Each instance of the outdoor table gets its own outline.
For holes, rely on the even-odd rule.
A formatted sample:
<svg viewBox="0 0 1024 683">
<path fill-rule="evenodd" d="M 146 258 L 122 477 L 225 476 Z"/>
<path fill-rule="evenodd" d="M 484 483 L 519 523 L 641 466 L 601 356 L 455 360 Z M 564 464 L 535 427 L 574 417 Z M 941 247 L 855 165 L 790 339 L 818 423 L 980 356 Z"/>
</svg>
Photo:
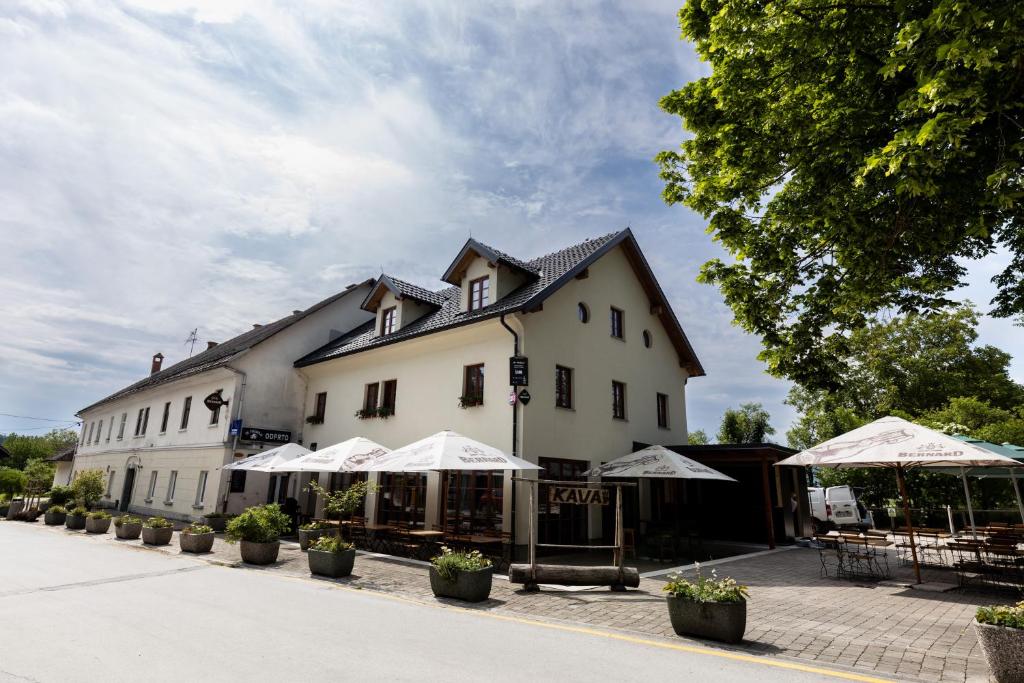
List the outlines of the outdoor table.
<svg viewBox="0 0 1024 683">
<path fill-rule="evenodd" d="M 444 532 L 437 530 L 412 530 L 408 532 L 410 536 L 428 539 L 439 538 L 444 537 Z"/>
</svg>

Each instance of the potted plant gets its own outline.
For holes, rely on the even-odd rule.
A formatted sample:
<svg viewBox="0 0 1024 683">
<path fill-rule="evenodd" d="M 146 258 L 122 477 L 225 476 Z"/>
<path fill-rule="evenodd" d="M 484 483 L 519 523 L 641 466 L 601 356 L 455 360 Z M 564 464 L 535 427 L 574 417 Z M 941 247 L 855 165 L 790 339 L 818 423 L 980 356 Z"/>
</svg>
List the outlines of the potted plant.
<svg viewBox="0 0 1024 683">
<path fill-rule="evenodd" d="M 114 521 L 115 535 L 118 539 L 129 540 L 139 539 L 143 526 L 143 520 L 139 517 L 131 515 L 118 516 Z"/>
<path fill-rule="evenodd" d="M 161 546 L 169 544 L 172 538 L 173 532 L 173 523 L 162 517 L 150 517 L 142 525 L 142 539 L 144 544 Z"/>
<path fill-rule="evenodd" d="M 108 532 L 111 524 L 112 517 L 108 512 L 102 511 L 95 511 L 89 513 L 86 518 L 86 523 L 85 527 L 87 533 L 96 534 L 103 534 Z"/>
<path fill-rule="evenodd" d="M 208 526 L 215 532 L 222 532 L 225 530 L 227 522 L 234 516 L 226 513 L 213 512 L 204 515 L 200 518 L 203 525 Z"/>
<path fill-rule="evenodd" d="M 299 526 L 298 535 L 301 550 L 308 550 L 312 542 L 323 536 L 336 527 L 325 521 L 313 521 Z"/>
<path fill-rule="evenodd" d="M 105 491 L 104 471 L 99 469 L 87 469 L 77 473 L 71 487 L 74 498 L 80 506 L 90 509 L 97 503 Z"/>
<path fill-rule="evenodd" d="M 355 545 L 343 541 L 339 536 L 320 536 L 309 546 L 307 555 L 310 570 L 312 574 L 334 578 L 344 577 L 350 575 L 354 566 L 355 554 Z"/>
<path fill-rule="evenodd" d="M 49 501 L 51 505 L 66 506 L 74 501 L 73 493 L 70 486 L 54 485 L 51 488 L 47 495 Z"/>
<path fill-rule="evenodd" d="M 281 534 L 289 530 L 291 523 L 290 517 L 282 512 L 277 503 L 260 506 L 250 507 L 229 522 L 226 529 L 226 537 L 229 542 L 240 542 L 241 557 L 244 562 L 257 565 L 271 564 L 277 560 L 280 547 L 279 539 Z"/>
<path fill-rule="evenodd" d="M 57 526 L 65 524 L 67 516 L 67 510 L 61 505 L 54 504 L 50 506 L 46 511 L 44 517 L 44 523 L 49 526 Z"/>
<path fill-rule="evenodd" d="M 665 586 L 670 620 L 674 631 L 681 636 L 688 635 L 731 643 L 741 642 L 745 630 L 747 587 L 739 584 L 732 578 L 718 579 L 714 569 L 710 579 L 701 575 L 699 563 L 696 567 L 696 582 L 690 582 L 677 573 L 669 575 L 669 581 Z"/>
<path fill-rule="evenodd" d="M 1014 605 L 987 606 L 979 607 L 976 613 L 974 625 L 981 647 L 993 678 L 998 683 L 1019 683 L 1024 680 L 1024 600 Z"/>
<path fill-rule="evenodd" d="M 479 550 L 466 551 L 455 551 L 442 545 L 441 554 L 431 559 L 429 574 L 431 588 L 435 596 L 454 598 L 469 602 L 480 602 L 488 598 L 492 587 L 493 567 L 491 561 L 483 556 Z"/>
<path fill-rule="evenodd" d="M 459 407 L 464 409 L 483 405 L 483 395 L 464 395 L 459 397 Z"/>
<path fill-rule="evenodd" d="M 88 514 L 88 510 L 82 506 L 77 506 L 68 512 L 66 518 L 65 523 L 66 529 L 77 530 L 84 529 L 86 524 L 86 515 Z"/>
<path fill-rule="evenodd" d="M 183 552 L 196 553 L 207 553 L 211 551 L 214 543 L 215 535 L 214 530 L 209 526 L 202 524 L 192 524 L 182 529 L 179 535 L 180 548 Z"/>
</svg>

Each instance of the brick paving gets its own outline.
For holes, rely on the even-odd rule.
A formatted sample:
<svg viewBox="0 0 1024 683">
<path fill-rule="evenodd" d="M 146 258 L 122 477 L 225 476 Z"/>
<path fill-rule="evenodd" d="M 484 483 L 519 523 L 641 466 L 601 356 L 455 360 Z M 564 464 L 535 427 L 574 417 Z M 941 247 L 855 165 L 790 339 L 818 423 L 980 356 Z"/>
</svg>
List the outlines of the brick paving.
<svg viewBox="0 0 1024 683">
<path fill-rule="evenodd" d="M 911 579 L 909 569 L 895 568 L 892 582 L 860 583 L 820 576 L 817 550 L 796 548 L 717 564 L 718 575 L 728 575 L 749 586 L 748 618 L 743 650 L 850 668 L 882 677 L 937 681 L 986 681 L 988 674 L 971 622 L 977 605 L 1013 601 L 1014 595 L 960 591 L 936 592 L 912 590 L 899 582 Z M 661 578 L 644 578 L 639 589 L 617 594 L 606 589 L 525 591 L 496 577 L 490 600 L 468 608 L 607 629 L 686 642 L 673 634 L 663 599 Z M 360 553 L 352 577 L 336 580 L 339 585 L 383 592 L 425 602 L 438 603 L 431 593 L 424 564 Z M 269 568 L 249 568 L 309 579 L 307 562 L 297 543 L 283 542 L 278 563 Z M 242 566 L 238 548 L 218 536 L 213 552 L 199 559 L 230 566 Z M 51 532 L 71 534 L 97 542 L 139 547 L 142 541 L 120 541 L 111 534 L 97 537 L 50 527 Z M 951 572 L 930 571 L 924 580 L 956 581 Z M 177 533 L 170 546 L 149 549 L 178 555 Z"/>
</svg>

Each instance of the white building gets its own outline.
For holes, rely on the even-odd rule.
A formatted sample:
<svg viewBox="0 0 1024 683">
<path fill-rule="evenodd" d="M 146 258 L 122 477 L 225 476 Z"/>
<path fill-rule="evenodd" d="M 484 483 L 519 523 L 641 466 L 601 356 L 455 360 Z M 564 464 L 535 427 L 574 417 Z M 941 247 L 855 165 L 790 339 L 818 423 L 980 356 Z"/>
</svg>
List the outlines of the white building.
<svg viewBox="0 0 1024 683">
<path fill-rule="evenodd" d="M 162 355 L 154 356 L 151 375 L 81 410 L 82 431 L 72 470 L 101 469 L 108 480 L 103 504 L 125 511 L 183 519 L 196 518 L 211 511 L 238 511 L 247 506 L 296 495 L 296 481 L 269 492 L 265 475 L 236 476 L 232 481 L 222 467 L 229 462 L 300 437 L 302 427 L 305 378 L 293 368 L 294 359 L 366 322 L 372 315 L 360 308 L 373 280 L 349 288 L 307 309 L 266 325 L 254 325 L 252 329 L 167 368 L 161 368 Z M 225 404 L 216 410 L 207 409 L 204 399 L 217 395 Z M 239 434 L 232 434 L 231 425 L 241 420 Z"/>
</svg>

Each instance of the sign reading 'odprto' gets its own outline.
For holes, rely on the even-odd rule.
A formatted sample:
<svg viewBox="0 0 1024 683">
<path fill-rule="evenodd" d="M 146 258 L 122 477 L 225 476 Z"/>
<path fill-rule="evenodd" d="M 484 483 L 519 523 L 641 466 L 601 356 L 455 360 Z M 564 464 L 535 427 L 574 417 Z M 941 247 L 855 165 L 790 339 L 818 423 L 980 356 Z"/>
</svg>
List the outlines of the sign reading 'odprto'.
<svg viewBox="0 0 1024 683">
<path fill-rule="evenodd" d="M 596 489 L 581 487 L 570 487 L 550 486 L 549 490 L 548 499 L 550 503 L 565 504 L 598 505 L 608 505 L 610 498 L 609 490 L 604 488 Z"/>
</svg>

